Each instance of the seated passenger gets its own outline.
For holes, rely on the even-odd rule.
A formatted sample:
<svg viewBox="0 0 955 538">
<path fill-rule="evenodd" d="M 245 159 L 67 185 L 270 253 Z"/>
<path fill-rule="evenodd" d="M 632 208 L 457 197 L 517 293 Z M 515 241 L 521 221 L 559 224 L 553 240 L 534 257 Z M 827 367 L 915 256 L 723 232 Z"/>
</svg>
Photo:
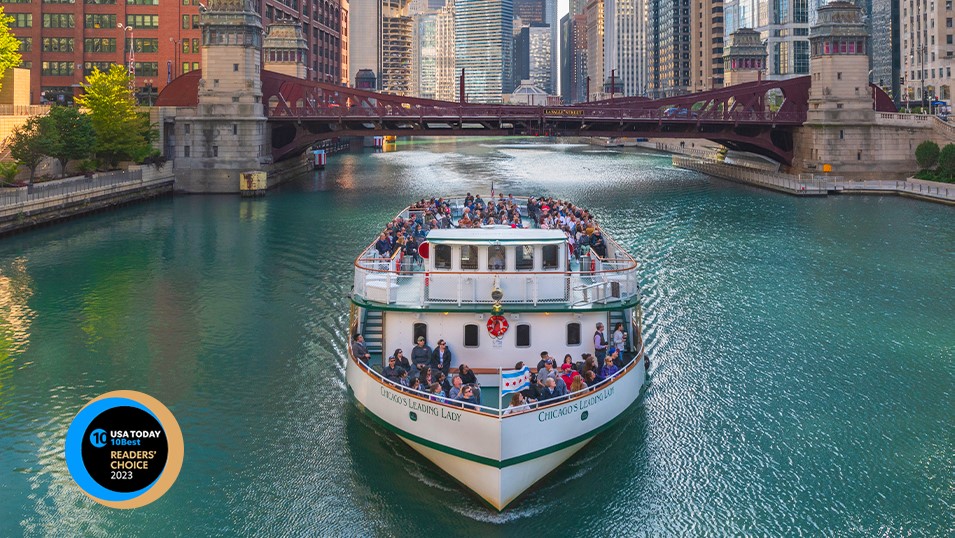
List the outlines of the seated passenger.
<svg viewBox="0 0 955 538">
<path fill-rule="evenodd" d="M 382 371 L 382 375 L 387 379 L 393 382 L 398 383 L 400 378 L 400 375 L 404 370 L 396 366 L 396 360 L 393 356 L 388 358 L 388 364 L 384 367 Z"/>
<path fill-rule="evenodd" d="M 432 369 L 428 368 L 421 371 L 419 378 L 423 386 L 429 388 L 435 382 Z"/>
<path fill-rule="evenodd" d="M 376 250 L 381 257 L 390 257 L 392 249 L 392 244 L 385 232 L 382 232 L 376 242 L 375 247 Z"/>
<path fill-rule="evenodd" d="M 452 386 L 446 375 L 442 372 L 438 371 L 436 375 L 436 382 L 440 384 L 445 394 L 450 394 Z"/>
<path fill-rule="evenodd" d="M 605 362 L 600 372 L 603 378 L 608 378 L 612 376 L 618 372 L 619 368 L 614 363 L 614 359 L 612 355 L 608 355 L 605 359 Z"/>
<path fill-rule="evenodd" d="M 566 354 L 563 360 L 561 367 L 563 369 L 564 365 L 569 365 L 572 369 L 576 369 L 574 366 L 573 358 L 570 354 Z"/>
<path fill-rule="evenodd" d="M 448 395 L 451 400 L 458 400 L 463 383 L 460 375 L 454 375 L 452 381 L 452 388 L 448 391 Z"/>
<path fill-rule="evenodd" d="M 595 357 L 591 354 L 586 354 L 584 365 L 581 373 L 585 373 L 588 371 L 592 371 L 596 374 L 598 374 L 599 366 L 597 365 Z"/>
<path fill-rule="evenodd" d="M 430 385 L 430 392 L 432 396 L 430 397 L 431 401 L 442 403 L 446 402 L 446 395 L 442 389 L 440 384 L 435 382 Z"/>
<path fill-rule="evenodd" d="M 399 384 L 405 387 L 410 387 L 411 379 L 408 373 L 408 371 L 401 369 L 399 376 L 399 381 L 398 379 Z"/>
<path fill-rule="evenodd" d="M 519 392 L 517 393 L 513 393 L 511 397 L 510 404 L 506 409 L 503 414 L 508 415 L 521 412 L 530 408 L 530 406 L 522 394 Z"/>
<path fill-rule="evenodd" d="M 394 356 L 396 362 L 395 366 L 404 370 L 410 374 L 412 370 L 412 368 L 408 358 L 403 355 L 403 351 L 400 349 L 396 349 L 393 356 Z"/>
<path fill-rule="evenodd" d="M 540 402 L 545 402 L 559 398 L 567 393 L 560 391 L 554 378 L 545 378 L 544 387 L 541 391 Z"/>
<path fill-rule="evenodd" d="M 420 391 L 421 389 L 420 381 L 418 377 L 410 377 L 409 379 L 408 388 L 414 391 Z"/>
<path fill-rule="evenodd" d="M 367 364 L 371 357 L 364 342 L 363 334 L 355 334 L 353 343 L 352 344 L 352 353 L 355 358 Z"/>
<path fill-rule="evenodd" d="M 537 374 L 539 379 L 545 380 L 548 378 L 553 378 L 556 380 L 559 376 L 558 372 L 554 365 L 554 362 L 552 358 L 548 357 L 544 362 L 544 369 L 538 371 Z"/>
<path fill-rule="evenodd" d="M 531 401 L 535 401 L 539 400 L 540 396 L 540 390 L 541 386 L 538 382 L 537 374 L 532 373 L 529 386 L 525 389 L 521 391 L 526 400 Z"/>
<path fill-rule="evenodd" d="M 459 375 L 462 379 L 462 384 L 469 384 L 479 386 L 479 384 L 475 375 L 471 369 L 465 364 L 460 364 L 458 371 Z"/>
<path fill-rule="evenodd" d="M 463 408 L 475 410 L 475 405 L 480 405 L 480 401 L 476 395 L 473 386 L 465 385 L 461 390 L 458 400 L 464 403 Z"/>
<path fill-rule="evenodd" d="M 579 373 L 573 370 L 570 364 L 566 363 L 562 365 L 562 372 L 560 376 L 568 388 L 572 384 L 574 376 L 579 376 Z"/>
<path fill-rule="evenodd" d="M 579 373 L 575 372 L 573 378 L 573 380 L 569 388 L 569 393 L 575 393 L 584 390 L 589 386 L 584 382 L 584 378 Z"/>
</svg>

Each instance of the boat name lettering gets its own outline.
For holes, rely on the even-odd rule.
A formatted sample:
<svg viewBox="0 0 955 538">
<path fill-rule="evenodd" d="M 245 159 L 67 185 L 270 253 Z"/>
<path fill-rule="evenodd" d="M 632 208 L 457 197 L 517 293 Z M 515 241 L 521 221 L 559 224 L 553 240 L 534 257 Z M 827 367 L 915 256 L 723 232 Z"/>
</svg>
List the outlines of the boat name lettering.
<svg viewBox="0 0 955 538">
<path fill-rule="evenodd" d="M 428 414 L 448 420 L 456 422 L 460 422 L 462 412 L 449 410 L 439 406 L 432 405 L 428 403 L 396 393 L 383 387 L 380 387 L 381 395 L 387 399 L 413 410 Z"/>
<path fill-rule="evenodd" d="M 551 410 L 543 411 L 538 414 L 538 421 L 543 422 L 549 420 L 576 413 L 583 410 L 608 398 L 614 394 L 615 387 L 610 387 L 588 398 L 577 401 L 570 405 Z"/>
</svg>

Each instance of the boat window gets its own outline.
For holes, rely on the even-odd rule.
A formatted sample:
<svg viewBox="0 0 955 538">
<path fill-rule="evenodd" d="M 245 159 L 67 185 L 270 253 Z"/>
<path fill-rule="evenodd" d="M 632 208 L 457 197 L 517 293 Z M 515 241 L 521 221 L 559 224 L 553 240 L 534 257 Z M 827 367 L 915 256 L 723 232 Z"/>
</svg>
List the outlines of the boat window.
<svg viewBox="0 0 955 538">
<path fill-rule="evenodd" d="M 476 324 L 467 324 L 464 328 L 464 339 L 463 343 L 464 347 L 469 348 L 478 347 L 479 343 L 478 337 L 479 333 L 479 326 Z"/>
<path fill-rule="evenodd" d="M 542 248 L 542 268 L 545 270 L 550 270 L 557 269 L 559 265 L 558 258 L 558 245 L 544 245 Z"/>
<path fill-rule="evenodd" d="M 530 325 L 526 324 L 521 324 L 516 326 L 516 347 L 530 347 L 531 344 L 530 339 Z"/>
<path fill-rule="evenodd" d="M 497 245 L 488 246 L 488 265 L 487 269 L 490 271 L 503 271 L 505 268 L 505 247 Z"/>
<path fill-rule="evenodd" d="M 515 264 L 516 270 L 521 270 L 528 271 L 533 270 L 533 265 L 534 247 L 531 245 L 522 245 L 515 248 L 516 257 Z"/>
<path fill-rule="evenodd" d="M 418 322 L 413 324 L 413 332 L 412 345 L 416 345 L 418 337 L 424 337 L 427 343 L 427 324 Z M 410 356 L 410 353 L 407 355 Z"/>
<path fill-rule="evenodd" d="M 442 269 L 451 270 L 451 247 L 448 245 L 436 245 L 434 249 L 435 261 L 435 269 Z"/>
<path fill-rule="evenodd" d="M 473 245 L 463 245 L 460 247 L 461 251 L 461 270 L 478 270 L 478 248 Z"/>
<path fill-rule="evenodd" d="M 567 326 L 567 345 L 571 346 L 574 345 L 580 345 L 581 341 L 581 323 L 569 323 Z"/>
</svg>

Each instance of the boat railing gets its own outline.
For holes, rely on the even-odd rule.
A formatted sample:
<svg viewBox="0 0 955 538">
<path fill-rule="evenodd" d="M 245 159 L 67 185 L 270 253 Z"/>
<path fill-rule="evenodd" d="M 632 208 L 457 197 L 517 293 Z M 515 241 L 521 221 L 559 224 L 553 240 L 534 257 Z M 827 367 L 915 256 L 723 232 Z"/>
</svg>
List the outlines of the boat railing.
<svg viewBox="0 0 955 538">
<path fill-rule="evenodd" d="M 569 393 L 563 396 L 542 402 L 529 403 L 514 409 L 509 409 L 503 406 L 497 408 L 455 400 L 419 390 L 410 388 L 388 379 L 369 365 L 357 359 L 352 353 L 350 347 L 348 352 L 350 359 L 355 361 L 361 368 L 380 383 L 393 390 L 413 395 L 434 404 L 440 405 L 458 410 L 470 411 L 476 413 L 501 419 L 526 413 L 563 405 L 571 401 L 603 390 L 625 375 L 638 365 L 645 352 L 641 341 L 639 350 L 614 374 L 600 381 L 593 386 Z"/>
</svg>

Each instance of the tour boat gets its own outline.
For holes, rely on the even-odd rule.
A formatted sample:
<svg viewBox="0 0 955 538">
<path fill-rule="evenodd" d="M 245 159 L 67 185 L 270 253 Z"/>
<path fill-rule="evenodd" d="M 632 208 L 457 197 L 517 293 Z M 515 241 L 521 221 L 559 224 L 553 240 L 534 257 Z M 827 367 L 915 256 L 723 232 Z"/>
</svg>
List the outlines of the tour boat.
<svg viewBox="0 0 955 538">
<path fill-rule="evenodd" d="M 564 232 L 525 224 L 520 226 L 449 227 L 430 230 L 418 256 L 380 255 L 373 242 L 356 258 L 348 344 L 359 333 L 372 359 L 356 356 L 351 344 L 346 369 L 347 387 L 362 411 L 499 511 L 626 414 L 639 396 L 646 380 L 637 262 L 601 229 L 607 249 L 603 258 L 592 251 L 579 258 L 573 255 Z M 603 324 L 606 340 L 613 346 L 611 333 L 620 321 L 627 330 L 619 372 L 592 387 L 517 410 L 505 410 L 511 395 L 498 396 L 527 374 L 514 368 L 521 360 L 533 371 L 545 350 L 560 364 L 567 353 L 579 362 L 583 353 L 594 353 L 597 322 Z M 384 377 L 381 373 L 391 352 L 399 348 L 409 358 L 420 335 L 431 348 L 439 339 L 448 342 L 452 374 L 460 364 L 468 364 L 479 380 L 481 405 L 468 405 L 432 396 L 424 386 L 417 392 Z M 464 210 L 464 198 L 446 198 L 455 224 Z M 411 205 L 398 215 L 404 219 L 417 219 L 423 212 Z M 517 204 L 526 218 L 526 197 Z"/>
</svg>

